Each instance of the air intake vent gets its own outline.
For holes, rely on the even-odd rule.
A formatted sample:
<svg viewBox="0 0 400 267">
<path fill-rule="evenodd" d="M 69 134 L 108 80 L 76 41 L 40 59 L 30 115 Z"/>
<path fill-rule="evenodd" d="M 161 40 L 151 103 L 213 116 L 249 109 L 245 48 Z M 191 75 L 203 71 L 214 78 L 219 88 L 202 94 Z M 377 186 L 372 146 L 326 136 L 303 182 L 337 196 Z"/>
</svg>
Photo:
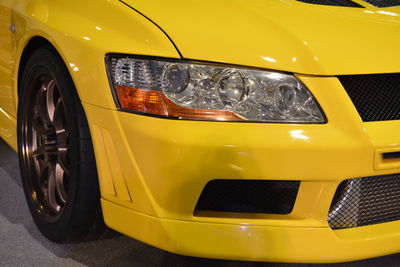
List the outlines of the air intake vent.
<svg viewBox="0 0 400 267">
<path fill-rule="evenodd" d="M 350 97 L 363 121 L 367 122 L 372 121 L 400 120 L 400 74 L 375 74 L 373 75 L 357 75 L 339 76 L 340 81 Z"/>
<path fill-rule="evenodd" d="M 284 181 L 262 180 L 213 180 L 206 185 L 198 201 L 195 211 L 213 211 L 226 212 L 249 213 L 289 214 L 292 210 L 295 202 L 300 183 L 300 181 Z"/>
<path fill-rule="evenodd" d="M 377 7 L 383 8 L 388 7 L 399 6 L 400 4 L 400 0 L 364 0 L 364 1 L 369 3 Z"/>
<path fill-rule="evenodd" d="M 349 7 L 363 8 L 364 7 L 352 1 L 348 0 L 297 0 L 297 1 L 311 4 L 322 5 L 334 6 Z"/>
<path fill-rule="evenodd" d="M 337 190 L 329 212 L 328 219 L 329 224 L 332 229 L 341 229 L 350 228 L 400 220 L 400 174 L 391 174 L 393 175 L 375 176 L 347 180 L 341 183 Z"/>
</svg>

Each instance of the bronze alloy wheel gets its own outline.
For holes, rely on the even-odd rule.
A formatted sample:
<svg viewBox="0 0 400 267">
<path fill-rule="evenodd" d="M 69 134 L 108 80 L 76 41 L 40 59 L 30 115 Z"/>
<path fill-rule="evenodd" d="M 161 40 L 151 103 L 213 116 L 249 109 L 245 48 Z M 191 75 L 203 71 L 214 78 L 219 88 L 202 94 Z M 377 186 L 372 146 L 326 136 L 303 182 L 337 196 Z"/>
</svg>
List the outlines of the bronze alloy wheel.
<svg viewBox="0 0 400 267">
<path fill-rule="evenodd" d="M 95 239 L 102 235 L 106 229 L 102 216 L 100 202 L 100 193 L 95 158 L 87 119 L 76 89 L 69 72 L 61 57 L 52 45 L 44 45 L 33 53 L 27 61 L 20 78 L 18 112 L 18 143 L 21 177 L 24 190 L 29 209 L 36 224 L 41 233 L 49 239 L 56 242 L 75 242 Z"/>
<path fill-rule="evenodd" d="M 34 100 L 24 107 L 22 119 L 22 152 L 29 175 L 28 185 L 30 190 L 32 199 L 38 211 L 46 221 L 54 221 L 61 215 L 68 199 L 68 182 L 70 174 L 69 149 L 68 150 L 69 139 L 68 124 L 65 114 L 64 102 L 59 90 L 59 86 L 53 77 L 46 73 L 41 73 L 31 82 L 29 90 L 30 94 L 29 98 Z"/>
</svg>

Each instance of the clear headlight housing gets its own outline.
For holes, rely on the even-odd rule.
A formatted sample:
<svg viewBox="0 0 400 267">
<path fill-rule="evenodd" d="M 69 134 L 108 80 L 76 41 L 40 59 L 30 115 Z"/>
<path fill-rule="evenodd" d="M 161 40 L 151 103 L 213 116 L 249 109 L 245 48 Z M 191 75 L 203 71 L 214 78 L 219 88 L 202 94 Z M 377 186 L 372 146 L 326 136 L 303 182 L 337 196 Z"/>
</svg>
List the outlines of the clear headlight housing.
<svg viewBox="0 0 400 267">
<path fill-rule="evenodd" d="M 286 123 L 325 123 L 326 119 L 315 99 L 308 90 L 295 76 L 284 73 L 236 67 L 170 60 L 114 55 L 107 55 L 107 61 L 109 74 L 115 93 L 115 97 L 120 109 L 142 114 L 180 119 L 231 121 L 275 122 Z"/>
</svg>

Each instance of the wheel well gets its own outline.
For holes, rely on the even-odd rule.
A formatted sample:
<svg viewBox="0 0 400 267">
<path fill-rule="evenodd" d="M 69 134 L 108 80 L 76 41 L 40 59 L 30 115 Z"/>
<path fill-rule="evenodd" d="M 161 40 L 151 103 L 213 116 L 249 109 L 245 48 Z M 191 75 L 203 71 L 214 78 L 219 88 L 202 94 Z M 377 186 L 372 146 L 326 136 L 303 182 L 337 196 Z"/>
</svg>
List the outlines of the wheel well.
<svg viewBox="0 0 400 267">
<path fill-rule="evenodd" d="M 56 50 L 52 44 L 46 39 L 42 37 L 38 36 L 36 36 L 31 39 L 25 47 L 21 56 L 18 72 L 18 96 L 20 93 L 20 84 L 22 76 L 22 74 L 27 63 L 29 59 L 36 50 L 43 46 L 49 46 L 53 48 Z"/>
</svg>

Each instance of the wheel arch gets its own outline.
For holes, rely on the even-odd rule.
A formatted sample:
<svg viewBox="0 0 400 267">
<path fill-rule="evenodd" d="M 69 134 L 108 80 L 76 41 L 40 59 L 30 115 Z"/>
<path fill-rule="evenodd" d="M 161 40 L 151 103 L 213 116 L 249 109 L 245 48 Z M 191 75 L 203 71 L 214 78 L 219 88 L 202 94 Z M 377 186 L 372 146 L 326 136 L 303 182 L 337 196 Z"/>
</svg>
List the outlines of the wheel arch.
<svg viewBox="0 0 400 267">
<path fill-rule="evenodd" d="M 33 54 L 36 50 L 43 46 L 48 45 L 54 46 L 45 38 L 40 36 L 33 36 L 28 42 L 24 48 L 20 57 L 20 60 L 18 68 L 18 79 L 17 77 L 18 85 L 18 97 L 20 94 L 21 89 L 20 87 L 22 75 L 26 65 L 29 59 Z"/>
<path fill-rule="evenodd" d="M 50 48 L 60 56 L 64 63 L 65 65 L 65 62 L 61 54 L 58 50 L 47 38 L 37 35 L 31 37 L 24 47 L 19 58 L 19 63 L 17 73 L 17 92 L 19 97 L 21 89 L 20 83 L 21 84 L 22 75 L 26 65 L 31 56 L 40 48 L 44 46 L 48 46 Z"/>
</svg>

